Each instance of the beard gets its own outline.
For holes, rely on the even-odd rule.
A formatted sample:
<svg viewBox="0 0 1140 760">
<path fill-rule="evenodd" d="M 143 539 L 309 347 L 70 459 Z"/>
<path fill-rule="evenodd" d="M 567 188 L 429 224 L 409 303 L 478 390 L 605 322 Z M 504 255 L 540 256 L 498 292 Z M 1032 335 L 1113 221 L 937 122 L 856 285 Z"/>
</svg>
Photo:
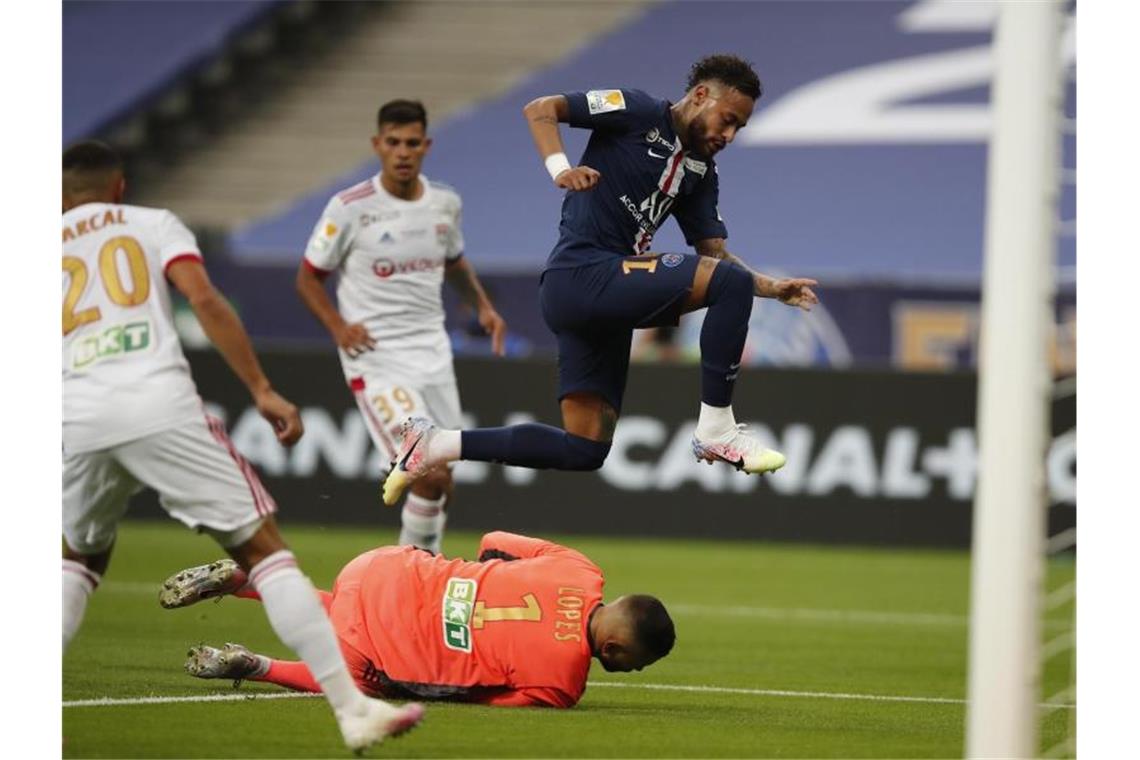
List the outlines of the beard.
<svg viewBox="0 0 1140 760">
<path fill-rule="evenodd" d="M 706 137 L 708 120 L 707 116 L 697 116 L 690 122 L 687 132 L 687 141 L 690 147 L 690 151 L 700 157 L 706 159 L 711 158 Z"/>
</svg>

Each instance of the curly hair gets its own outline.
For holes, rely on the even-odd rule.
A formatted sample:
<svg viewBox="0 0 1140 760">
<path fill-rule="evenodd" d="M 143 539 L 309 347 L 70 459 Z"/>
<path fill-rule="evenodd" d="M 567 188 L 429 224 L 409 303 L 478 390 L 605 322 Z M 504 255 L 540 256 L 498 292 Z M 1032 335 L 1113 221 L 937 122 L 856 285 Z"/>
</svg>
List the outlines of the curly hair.
<svg viewBox="0 0 1140 760">
<path fill-rule="evenodd" d="M 754 100 L 758 100 L 762 95 L 763 90 L 761 81 L 749 61 L 732 54 L 714 54 L 701 58 L 691 66 L 686 89 L 691 89 L 704 81 L 715 80 L 735 89 Z"/>
</svg>

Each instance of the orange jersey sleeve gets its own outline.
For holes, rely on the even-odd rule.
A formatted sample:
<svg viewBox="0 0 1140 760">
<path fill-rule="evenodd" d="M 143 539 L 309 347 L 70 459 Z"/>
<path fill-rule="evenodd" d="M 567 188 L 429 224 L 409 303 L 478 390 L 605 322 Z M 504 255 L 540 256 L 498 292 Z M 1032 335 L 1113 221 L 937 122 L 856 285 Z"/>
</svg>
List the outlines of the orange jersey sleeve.
<svg viewBox="0 0 1140 760">
<path fill-rule="evenodd" d="M 504 533 L 494 533 L 484 537 L 484 545 L 520 559 L 475 562 L 439 557 L 406 546 L 372 552 L 359 589 L 359 620 L 351 626 L 357 637 L 368 639 L 353 646 L 375 657 L 374 665 L 390 679 L 426 695 L 439 694 L 491 704 L 543 704 L 567 708 L 576 703 L 584 692 L 591 658 L 586 625 L 590 613 L 601 602 L 604 579 L 601 570 L 580 553 L 552 543 Z"/>
<path fill-rule="evenodd" d="M 587 563 L 592 564 L 584 555 L 577 551 L 543 539 L 529 537 L 502 531 L 494 531 L 484 535 L 480 543 L 478 557 L 480 561 L 498 558 L 510 560 L 515 559 L 527 559 L 547 555 L 559 555 L 576 558 Z"/>
</svg>

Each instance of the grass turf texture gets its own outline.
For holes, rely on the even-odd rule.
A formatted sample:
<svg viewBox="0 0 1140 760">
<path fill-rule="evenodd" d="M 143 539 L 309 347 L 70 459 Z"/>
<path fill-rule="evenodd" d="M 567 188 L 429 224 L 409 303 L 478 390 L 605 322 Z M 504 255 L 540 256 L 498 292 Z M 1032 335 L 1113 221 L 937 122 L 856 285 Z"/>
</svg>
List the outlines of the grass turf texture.
<svg viewBox="0 0 1140 760">
<path fill-rule="evenodd" d="M 586 695 L 576 708 L 566 711 L 430 704 L 424 724 L 409 735 L 371 750 L 374 757 L 962 757 L 964 704 L 827 698 L 819 693 L 961 699 L 965 696 L 969 559 L 966 552 L 836 548 L 742 543 L 566 537 L 562 542 L 584 551 L 606 571 L 608 599 L 630 591 L 658 594 L 673 613 L 679 640 L 670 656 L 639 674 L 607 674 L 595 663 Z M 63 700 L 235 694 L 228 682 L 195 680 L 181 670 L 189 644 L 240 642 L 259 652 L 292 658 L 273 635 L 258 603 L 233 598 L 168 612 L 157 605 L 157 587 L 169 573 L 221 556 L 213 542 L 170 523 L 127 523 L 122 528 L 112 565 L 63 664 Z M 63 757 L 346 757 L 328 707 L 318 698 L 144 705 L 74 706 L 63 708 Z M 286 527 L 288 539 L 314 583 L 327 589 L 341 566 L 359 552 L 391 539 L 374 531 Z M 1044 668 L 1042 698 L 1069 685 L 1070 654 L 1053 657 Z M 1063 739 L 1073 710 L 1042 710 L 1042 748 Z M 479 540 L 476 534 L 448 533 L 444 548 L 447 555 L 473 557 Z M 1072 629 L 1072 606 L 1066 605 L 1047 613 L 1045 639 Z M 817 696 L 657 689 L 650 684 L 806 692 Z M 1073 579 L 1073 562 L 1061 557 L 1048 565 L 1047 590 Z M 274 686 L 245 683 L 237 694 L 280 693 Z"/>
</svg>

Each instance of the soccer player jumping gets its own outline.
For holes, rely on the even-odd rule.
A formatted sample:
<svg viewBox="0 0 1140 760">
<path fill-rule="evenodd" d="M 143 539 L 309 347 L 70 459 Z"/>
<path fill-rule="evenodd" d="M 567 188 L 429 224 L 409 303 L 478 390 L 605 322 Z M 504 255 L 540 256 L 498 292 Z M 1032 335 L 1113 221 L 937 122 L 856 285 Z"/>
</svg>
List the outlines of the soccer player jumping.
<svg viewBox="0 0 1140 760">
<path fill-rule="evenodd" d="M 536 98 L 523 109 L 535 143 L 556 186 L 565 189 L 559 238 L 539 282 L 543 317 L 559 341 L 559 393 L 564 429 L 533 423 L 493 429 L 440 430 L 424 419 L 406 420 L 404 440 L 384 487 L 385 502 L 393 504 L 408 484 L 441 463 L 462 459 L 496 462 L 539 469 L 592 470 L 600 468 L 609 452 L 627 378 L 632 331 L 637 328 L 676 324 L 681 314 L 708 307 L 701 333 L 701 407 L 691 446 L 698 460 L 722 460 L 746 472 L 762 474 L 782 467 L 786 457 L 764 447 L 735 422 L 731 400 L 747 333 L 753 297 L 768 297 L 807 310 L 818 301 L 809 278 L 775 279 L 752 270 L 725 248 L 727 230 L 717 210 L 718 184 L 714 155 L 727 146 L 748 120 L 763 91 L 751 64 L 733 55 L 711 55 L 693 64 L 684 98 L 674 104 L 631 89 L 592 90 Z M 671 213 L 697 254 L 647 253 L 654 233 Z M 579 166 L 571 167 L 564 152 L 559 123 L 593 130 Z"/>
</svg>

